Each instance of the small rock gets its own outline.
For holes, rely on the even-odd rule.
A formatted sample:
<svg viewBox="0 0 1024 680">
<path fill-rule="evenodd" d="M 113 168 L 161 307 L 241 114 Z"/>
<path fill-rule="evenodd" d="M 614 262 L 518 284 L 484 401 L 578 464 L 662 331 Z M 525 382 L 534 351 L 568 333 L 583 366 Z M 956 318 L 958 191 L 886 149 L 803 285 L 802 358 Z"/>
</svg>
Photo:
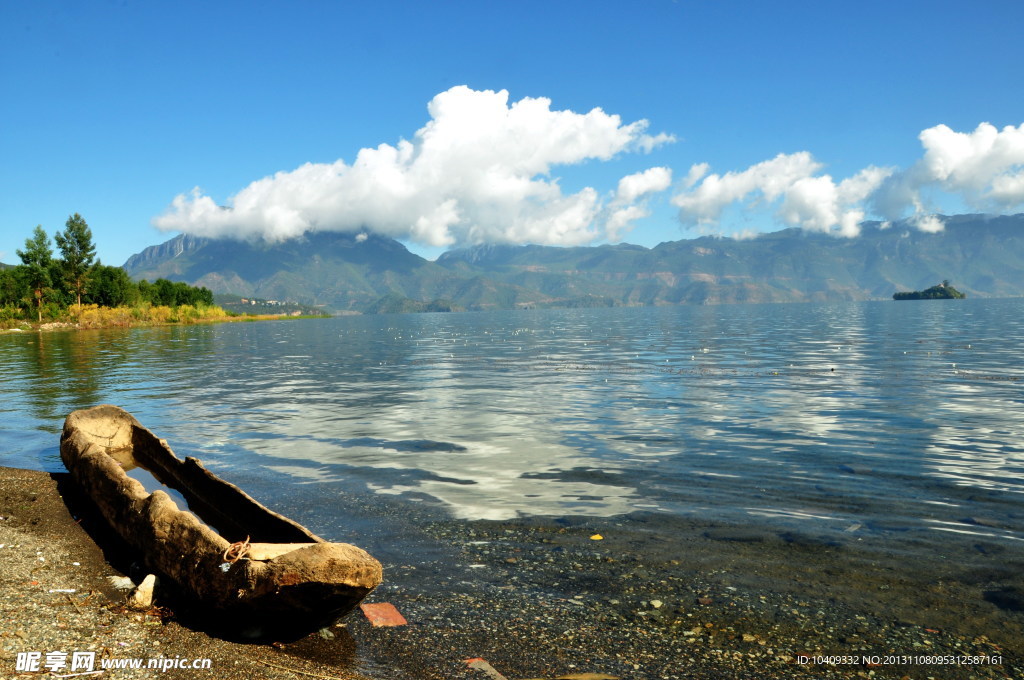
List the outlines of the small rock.
<svg viewBox="0 0 1024 680">
<path fill-rule="evenodd" d="M 143 580 L 133 591 L 127 599 L 126 606 L 132 609 L 141 610 L 147 610 L 151 608 L 153 604 L 153 596 L 156 583 L 156 576 L 152 574 L 148 574 Z"/>
<path fill-rule="evenodd" d="M 494 680 L 507 680 L 505 676 L 499 672 L 485 660 L 481 658 L 474 658 L 472 659 L 466 659 L 465 662 L 470 669 L 481 671 Z"/>
<path fill-rule="evenodd" d="M 664 603 L 660 600 L 656 599 L 652 599 L 649 604 L 652 608 L 658 609 L 662 607 Z"/>
<path fill-rule="evenodd" d="M 130 590 L 134 588 L 134 584 L 129 577 L 122 576 L 109 576 L 108 580 L 115 589 L 122 590 Z"/>
</svg>

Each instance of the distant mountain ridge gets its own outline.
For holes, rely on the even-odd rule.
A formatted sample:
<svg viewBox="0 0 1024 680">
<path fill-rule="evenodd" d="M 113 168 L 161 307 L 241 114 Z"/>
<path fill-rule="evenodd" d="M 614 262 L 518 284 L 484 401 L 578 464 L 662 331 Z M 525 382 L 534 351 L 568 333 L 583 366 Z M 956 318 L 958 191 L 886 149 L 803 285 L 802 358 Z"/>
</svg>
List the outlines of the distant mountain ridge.
<svg viewBox="0 0 1024 680">
<path fill-rule="evenodd" d="M 446 252 L 434 263 L 419 257 L 394 240 L 379 236 L 320 232 L 276 244 L 179 236 L 131 257 L 123 267 L 135 278 L 165 277 L 207 287 L 216 292 L 317 304 L 336 310 L 426 308 L 439 299 L 455 308 L 484 309 L 548 306 L 651 305 L 890 299 L 894 291 L 919 289 L 946 278 L 972 297 L 1007 297 L 1024 295 L 1024 215 L 1002 216 L 962 215 L 945 218 L 945 231 L 925 234 L 901 222 L 885 228 L 877 222 L 863 223 L 860 237 L 848 239 L 790 229 L 741 240 L 708 236 L 662 243 L 653 248 L 627 244 L 579 247 L 484 245 Z M 376 304 L 387 296 L 388 305 Z"/>
<path fill-rule="evenodd" d="M 130 257 L 123 266 L 127 271 L 136 268 L 141 268 L 175 258 L 185 253 L 196 250 L 210 243 L 211 239 L 182 234 L 159 245 L 148 247 L 140 253 Z"/>
<path fill-rule="evenodd" d="M 448 297 L 455 293 L 472 297 L 473 282 L 408 251 L 400 242 L 380 236 L 349 233 L 313 232 L 298 238 L 276 243 L 200 238 L 182 234 L 160 245 L 150 247 L 128 259 L 123 267 L 134 278 L 164 278 L 191 282 L 219 293 L 320 305 L 335 310 L 366 310 L 384 296 L 393 295 L 425 301 Z"/>
</svg>

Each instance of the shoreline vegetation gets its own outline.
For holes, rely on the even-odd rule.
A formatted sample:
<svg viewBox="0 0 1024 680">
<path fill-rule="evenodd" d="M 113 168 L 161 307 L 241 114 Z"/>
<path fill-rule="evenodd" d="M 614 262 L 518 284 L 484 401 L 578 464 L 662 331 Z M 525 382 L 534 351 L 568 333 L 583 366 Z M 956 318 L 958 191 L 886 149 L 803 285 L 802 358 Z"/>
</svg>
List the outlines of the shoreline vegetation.
<svg viewBox="0 0 1024 680">
<path fill-rule="evenodd" d="M 162 326 L 230 322 L 246 322 L 329 318 L 329 314 L 247 314 L 227 311 L 217 305 L 188 305 L 172 306 L 146 304 L 132 307 L 104 307 L 93 304 L 74 305 L 53 316 L 46 316 L 42 322 L 22 319 L 0 319 L 0 332 L 68 330 L 76 329 L 81 330 Z"/>
<path fill-rule="evenodd" d="M 0 330 L 15 331 L 24 330 L 85 329 L 242 321 L 312 318 L 326 316 L 293 312 L 249 314 L 226 310 L 214 303 L 213 293 L 208 289 L 160 278 L 153 282 L 145 280 L 133 281 L 124 269 L 105 265 L 95 259 L 95 250 L 90 229 L 79 213 L 68 217 L 64 230 L 53 234 L 61 257 L 55 258 L 49 237 L 39 224 L 25 243 L 25 249 L 17 251 L 21 265 L 0 267 Z"/>
</svg>

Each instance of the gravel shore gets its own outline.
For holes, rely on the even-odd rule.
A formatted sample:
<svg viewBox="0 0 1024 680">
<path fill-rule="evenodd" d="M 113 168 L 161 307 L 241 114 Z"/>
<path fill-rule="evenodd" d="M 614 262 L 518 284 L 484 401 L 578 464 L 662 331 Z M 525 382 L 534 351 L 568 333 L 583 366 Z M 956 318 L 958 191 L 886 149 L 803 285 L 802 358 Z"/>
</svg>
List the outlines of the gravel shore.
<svg viewBox="0 0 1024 680">
<path fill-rule="evenodd" d="M 145 666 L 153 658 L 188 661 L 210 659 L 209 669 L 168 668 L 167 672 L 145 668 L 109 670 L 99 677 L 134 678 L 259 678 L 296 680 L 308 673 L 347 680 L 363 680 L 367 678 L 354 670 L 355 644 L 345 628 L 340 628 L 332 641 L 317 635 L 283 646 L 237 644 L 177 623 L 165 609 L 141 613 L 123 607 L 128 592 L 115 588 L 109 577 L 125 577 L 126 565 L 120 570 L 110 564 L 124 559 L 121 555 L 104 554 L 86 528 L 104 533 L 90 514 L 71 514 L 81 508 L 68 476 L 0 467 L 0 678 L 50 677 L 51 672 L 17 672 L 17 657 L 20 652 L 40 652 L 44 663 L 48 652 L 66 652 L 65 666 L 52 674 L 69 674 L 73 652 L 95 652 L 94 668 L 99 669 L 102 660 L 142 659 Z"/>
<path fill-rule="evenodd" d="M 430 539 L 451 553 L 446 559 L 386 565 L 385 582 L 369 599 L 393 603 L 410 622 L 406 627 L 374 628 L 357 611 L 335 626 L 297 640 L 270 644 L 244 644 L 209 635 L 196 617 L 180 620 L 171 601 L 145 614 L 124 609 L 125 592 L 114 588 L 109 578 L 131 571 L 131 556 L 117 551 L 65 476 L 0 467 L 0 677 L 29 678 L 47 674 L 17 672 L 16 661 L 20 652 L 95 652 L 97 659 L 210 659 L 210 669 L 110 670 L 99 677 L 150 678 L 242 677 L 279 678 L 327 677 L 354 680 L 488 678 L 488 673 L 465 662 L 480 656 L 510 680 L 530 678 L 879 678 L 1023 678 L 1021 594 L 1013 585 L 970 587 L 961 582 L 936 581 L 922 565 L 919 580 L 867 558 L 841 555 L 841 547 L 726 527 L 692 525 L 644 533 L 641 520 L 538 520 L 506 522 L 439 521 L 430 525 Z M 833 657 L 831 664 L 805 663 L 816 656 Z M 1005 574 L 998 570 L 985 578 L 1002 584 Z"/>
</svg>

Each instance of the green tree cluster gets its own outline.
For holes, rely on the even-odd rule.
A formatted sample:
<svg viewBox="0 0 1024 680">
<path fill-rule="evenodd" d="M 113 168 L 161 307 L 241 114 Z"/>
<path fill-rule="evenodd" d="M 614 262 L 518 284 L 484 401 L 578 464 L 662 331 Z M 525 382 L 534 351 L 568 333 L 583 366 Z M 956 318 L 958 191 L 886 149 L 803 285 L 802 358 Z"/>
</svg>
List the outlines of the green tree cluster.
<svg viewBox="0 0 1024 680">
<path fill-rule="evenodd" d="M 94 304 L 106 307 L 135 306 L 146 303 L 158 306 L 178 307 L 182 305 L 213 306 L 213 293 L 209 290 L 163 279 L 153 282 L 132 280 L 122 268 L 105 265 L 95 259 L 95 247 L 90 229 L 82 216 L 76 213 L 68 218 L 64 230 L 53 235 L 60 257 L 55 257 L 50 240 L 42 226 L 37 226 L 25 243 L 25 249 L 15 251 L 21 261 L 20 265 L 0 269 L 0 321 L 32 318 L 41 323 L 44 317 L 57 318 L 71 305 Z"/>
<path fill-rule="evenodd" d="M 914 300 L 937 299 L 962 299 L 967 298 L 965 294 L 957 290 L 950 284 L 948 280 L 944 280 L 941 284 L 928 288 L 922 291 L 898 292 L 893 295 L 893 300 Z"/>
<path fill-rule="evenodd" d="M 139 293 L 142 299 L 155 305 L 162 305 L 173 307 L 184 305 L 198 306 L 202 305 L 213 306 L 213 293 L 208 289 L 204 287 L 197 288 L 182 282 L 173 282 L 162 277 L 151 283 L 145 280 L 140 281 L 138 285 Z"/>
</svg>

